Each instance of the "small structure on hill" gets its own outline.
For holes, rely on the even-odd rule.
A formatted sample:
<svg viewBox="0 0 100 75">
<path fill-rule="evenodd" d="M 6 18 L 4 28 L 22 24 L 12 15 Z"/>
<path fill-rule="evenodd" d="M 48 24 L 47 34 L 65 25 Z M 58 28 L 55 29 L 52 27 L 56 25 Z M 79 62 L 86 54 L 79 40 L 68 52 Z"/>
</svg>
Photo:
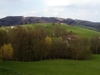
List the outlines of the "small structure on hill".
<svg viewBox="0 0 100 75">
<path fill-rule="evenodd" d="M 15 28 L 15 26 L 11 26 L 11 29 Z"/>
<path fill-rule="evenodd" d="M 12 26 L 9 28 L 13 29 L 18 27 L 20 25 L 15 25 L 13 26 Z"/>
<path fill-rule="evenodd" d="M 69 40 L 73 40 L 78 39 L 80 38 L 76 35 L 70 35 L 66 38 Z"/>
</svg>

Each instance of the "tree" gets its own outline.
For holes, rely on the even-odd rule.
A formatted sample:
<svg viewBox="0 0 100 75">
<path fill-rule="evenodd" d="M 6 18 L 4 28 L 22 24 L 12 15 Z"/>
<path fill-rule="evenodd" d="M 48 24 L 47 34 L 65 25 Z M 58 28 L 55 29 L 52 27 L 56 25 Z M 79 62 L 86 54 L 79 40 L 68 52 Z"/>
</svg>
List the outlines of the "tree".
<svg viewBox="0 0 100 75">
<path fill-rule="evenodd" d="M 1 29 L 0 32 L 0 46 L 3 46 L 3 44 L 7 44 L 8 42 L 8 36 L 6 31 Z"/>
<path fill-rule="evenodd" d="M 1 51 L 2 55 L 2 56 L 4 60 L 8 60 L 12 59 L 13 55 L 13 49 L 11 44 L 4 44 L 1 48 L 2 53 Z"/>
<path fill-rule="evenodd" d="M 45 51 L 47 58 L 50 58 L 51 60 L 50 53 L 52 45 L 52 41 L 51 37 L 47 36 L 45 38 Z"/>
<path fill-rule="evenodd" d="M 64 51 L 65 52 L 67 46 L 65 42 L 65 40 L 64 42 L 62 38 L 57 38 L 55 39 L 54 40 L 52 44 L 52 49 L 50 53 L 51 53 L 51 57 L 54 58 L 61 58 L 65 57 Z"/>
<path fill-rule="evenodd" d="M 0 48 L 0 60 L 2 60 L 2 50 Z"/>
<path fill-rule="evenodd" d="M 55 38 L 56 37 L 62 37 L 67 36 L 67 32 L 66 29 L 62 28 L 58 26 L 55 26 L 54 31 Z"/>
<path fill-rule="evenodd" d="M 49 36 L 46 36 L 45 41 L 46 44 L 49 45 L 51 44 L 52 40 Z"/>
<path fill-rule="evenodd" d="M 91 49 L 94 54 L 100 54 L 100 37 L 96 36 L 94 37 L 92 37 L 91 42 Z"/>
<path fill-rule="evenodd" d="M 82 60 L 89 59 L 92 53 L 90 49 L 90 46 L 88 40 L 85 38 L 81 39 L 77 39 L 71 40 L 69 46 L 70 54 L 70 58 L 73 59 L 78 59 Z"/>
<path fill-rule="evenodd" d="M 34 60 L 34 44 L 35 46 L 34 37 L 34 31 L 31 29 L 30 29 L 25 33 L 27 34 L 26 37 L 24 44 L 25 48 L 23 52 L 23 59 L 26 61 L 30 61 Z"/>
<path fill-rule="evenodd" d="M 23 60 L 23 55 L 24 57 L 23 52 L 26 48 L 27 46 L 26 47 L 27 35 L 27 30 L 21 27 L 22 26 L 17 26 L 16 28 L 11 30 L 12 31 L 9 31 L 10 38 L 9 41 L 11 42 L 14 49 L 14 59 L 19 60 Z"/>
</svg>

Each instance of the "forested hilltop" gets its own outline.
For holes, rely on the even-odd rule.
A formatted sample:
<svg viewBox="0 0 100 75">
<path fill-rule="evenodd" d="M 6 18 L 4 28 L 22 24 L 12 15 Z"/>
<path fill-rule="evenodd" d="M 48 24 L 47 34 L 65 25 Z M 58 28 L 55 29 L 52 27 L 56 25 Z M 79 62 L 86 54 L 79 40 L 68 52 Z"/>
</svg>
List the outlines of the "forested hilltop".
<svg viewBox="0 0 100 75">
<path fill-rule="evenodd" d="M 92 22 L 84 20 L 80 20 L 67 18 L 68 19 L 63 18 L 51 17 L 30 17 L 16 16 L 10 16 L 0 19 L 0 24 L 1 28 L 3 26 L 19 25 L 26 24 L 39 23 L 64 23 L 70 25 L 75 25 L 83 28 L 83 27 L 88 29 L 97 30 L 95 31 L 100 31 L 100 22 Z"/>
<path fill-rule="evenodd" d="M 54 24 L 46 25 L 41 25 L 37 24 L 39 25 L 32 25 L 34 26 L 33 28 L 26 25 L 25 27 L 17 25 L 14 27 L 9 27 L 5 29 L 0 29 L 0 58 L 3 60 L 8 60 L 25 61 L 36 61 L 41 60 L 58 59 L 65 59 L 82 60 L 86 60 L 91 58 L 92 53 L 97 54 L 99 54 L 100 52 L 100 36 L 94 36 L 90 38 L 92 39 L 85 38 L 87 37 L 82 37 L 78 36 L 75 32 L 71 31 L 66 31 L 65 27 L 62 26 L 64 26 L 68 27 L 65 25 Z"/>
</svg>

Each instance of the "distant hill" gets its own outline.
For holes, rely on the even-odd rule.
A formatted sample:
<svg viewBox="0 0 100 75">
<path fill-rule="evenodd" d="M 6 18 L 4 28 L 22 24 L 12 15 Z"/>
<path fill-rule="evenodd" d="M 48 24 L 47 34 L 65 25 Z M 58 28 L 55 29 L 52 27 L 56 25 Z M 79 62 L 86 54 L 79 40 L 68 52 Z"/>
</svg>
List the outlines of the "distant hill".
<svg viewBox="0 0 100 75">
<path fill-rule="evenodd" d="M 53 17 L 30 17 L 16 16 L 10 16 L 0 19 L 0 26 L 5 26 L 18 25 L 26 24 L 37 23 L 55 23 L 59 22 L 60 23 L 64 23 L 70 25 L 76 25 L 77 26 L 86 28 L 95 30 L 100 31 L 100 22 L 94 22 L 82 20 L 73 19 L 67 18 L 68 19 Z"/>
</svg>

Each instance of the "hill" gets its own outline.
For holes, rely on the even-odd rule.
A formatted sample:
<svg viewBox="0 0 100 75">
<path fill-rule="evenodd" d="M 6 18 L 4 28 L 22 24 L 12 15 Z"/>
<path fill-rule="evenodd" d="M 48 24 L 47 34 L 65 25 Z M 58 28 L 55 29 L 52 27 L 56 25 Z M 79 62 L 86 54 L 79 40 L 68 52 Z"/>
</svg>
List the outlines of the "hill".
<svg viewBox="0 0 100 75">
<path fill-rule="evenodd" d="M 81 27 L 83 27 L 89 29 L 100 31 L 100 22 L 93 22 L 82 20 L 73 19 L 67 18 L 68 19 L 53 17 L 30 17 L 16 16 L 10 16 L 0 19 L 0 26 L 5 26 L 18 25 L 26 24 L 37 23 L 55 23 L 59 22 L 60 23 L 64 23 L 70 25 L 75 25 Z"/>
</svg>

